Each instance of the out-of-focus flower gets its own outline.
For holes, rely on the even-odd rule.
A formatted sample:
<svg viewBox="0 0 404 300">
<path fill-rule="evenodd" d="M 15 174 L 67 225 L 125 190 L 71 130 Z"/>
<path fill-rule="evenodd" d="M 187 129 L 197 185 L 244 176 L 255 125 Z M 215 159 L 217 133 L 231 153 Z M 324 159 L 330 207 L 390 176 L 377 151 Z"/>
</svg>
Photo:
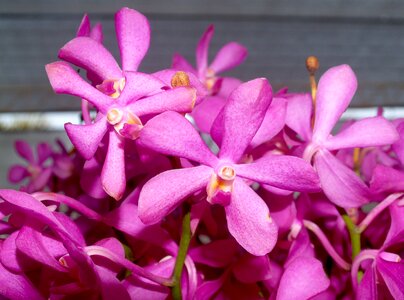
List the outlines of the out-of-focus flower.
<svg viewBox="0 0 404 300">
<path fill-rule="evenodd" d="M 246 48 L 238 43 L 234 42 L 228 43 L 221 48 L 210 65 L 208 63 L 208 55 L 210 43 L 214 33 L 214 26 L 210 25 L 203 34 L 197 46 L 196 53 L 196 69 L 183 57 L 179 54 L 175 54 L 173 59 L 172 68 L 190 73 L 195 74 L 208 90 L 208 94 L 202 102 L 197 104 L 191 115 L 192 115 L 198 127 L 202 132 L 209 133 L 211 127 L 213 122 L 220 111 L 225 104 L 227 99 L 231 92 L 241 84 L 240 80 L 236 78 L 219 76 L 220 73 L 231 69 L 242 63 L 245 59 L 248 53 Z"/>
<path fill-rule="evenodd" d="M 37 156 L 36 158 L 31 148 L 27 142 L 21 140 L 15 141 L 15 149 L 19 156 L 28 162 L 27 166 L 19 165 L 14 165 L 9 169 L 8 178 L 11 183 L 18 183 L 28 178 L 28 184 L 21 187 L 21 190 L 30 193 L 41 190 L 47 185 L 52 174 L 52 170 L 49 161 L 52 155 L 52 148 L 46 143 L 39 143 L 36 148 Z"/>
</svg>

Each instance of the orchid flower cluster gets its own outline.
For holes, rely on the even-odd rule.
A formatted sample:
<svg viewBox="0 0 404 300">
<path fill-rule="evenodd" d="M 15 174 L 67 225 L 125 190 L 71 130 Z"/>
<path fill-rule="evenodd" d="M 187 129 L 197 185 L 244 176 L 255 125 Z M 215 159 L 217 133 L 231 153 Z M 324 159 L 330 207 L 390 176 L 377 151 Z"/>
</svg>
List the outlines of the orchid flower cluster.
<svg viewBox="0 0 404 300">
<path fill-rule="evenodd" d="M 51 86 L 56 93 L 76 96 L 81 102 L 83 124 L 64 124 L 74 148 L 70 151 L 59 141 L 57 151 L 51 144 L 39 143 L 35 154 L 25 141 L 16 141 L 16 151 L 28 164 L 11 167 L 9 181 L 23 183 L 19 191 L 0 189 L 0 259 L 1 297 L 12 299 L 358 299 L 404 299 L 404 264 L 402 260 L 404 240 L 404 119 L 387 121 L 381 108 L 376 116 L 337 125 L 357 89 L 357 77 L 348 65 L 335 66 L 324 73 L 317 83 L 315 78 L 318 62 L 313 56 L 307 61 L 311 82 L 311 93 L 290 93 L 287 88 L 275 92 L 266 78 L 258 78 L 245 82 L 221 74 L 243 63 L 247 55 L 247 49 L 234 41 L 224 45 L 209 64 L 208 51 L 215 27 L 209 26 L 199 41 L 196 51 L 196 69 L 181 54 L 175 54 L 171 68 L 148 74 L 137 71 L 149 48 L 150 28 L 147 18 L 133 9 L 123 8 L 115 14 L 115 26 L 121 61 L 120 65 L 104 46 L 101 24 L 91 27 L 89 17 L 85 15 L 74 38 L 60 48 L 59 61 L 48 64 L 46 70 Z"/>
</svg>

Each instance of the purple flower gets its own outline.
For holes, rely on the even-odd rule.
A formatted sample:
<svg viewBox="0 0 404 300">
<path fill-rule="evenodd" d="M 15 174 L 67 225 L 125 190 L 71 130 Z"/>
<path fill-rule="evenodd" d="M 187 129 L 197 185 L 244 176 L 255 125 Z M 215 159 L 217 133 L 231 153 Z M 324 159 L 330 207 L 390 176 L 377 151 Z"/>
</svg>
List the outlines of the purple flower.
<svg viewBox="0 0 404 300">
<path fill-rule="evenodd" d="M 208 244 L 191 249 L 189 254 L 192 258 L 194 262 L 213 268 L 221 272 L 218 278 L 206 280 L 198 287 L 195 295 L 196 299 L 228 298 L 233 299 L 239 298 L 248 299 L 255 299 L 260 292 L 256 284 L 272 277 L 269 256 L 255 256 L 240 250 L 238 245 L 231 239 L 224 240 L 216 240 Z"/>
<path fill-rule="evenodd" d="M 52 149 L 47 143 L 39 143 L 37 146 L 37 158 L 35 158 L 30 146 L 27 142 L 21 140 L 15 141 L 15 149 L 19 156 L 28 162 L 28 166 L 16 165 L 12 166 L 9 170 L 8 177 L 9 181 L 13 183 L 18 183 L 27 178 L 29 179 L 28 185 L 20 189 L 29 193 L 41 190 L 47 185 L 52 173 L 52 168 L 47 164 L 52 155 Z"/>
<path fill-rule="evenodd" d="M 350 169 L 337 160 L 330 151 L 347 148 L 379 146 L 391 144 L 398 140 L 398 135 L 393 125 L 381 116 L 361 120 L 354 123 L 335 136 L 331 136 L 331 131 L 349 104 L 357 88 L 356 76 L 348 65 L 341 65 L 330 69 L 320 78 L 317 95 L 313 130 L 310 124 L 312 112 L 311 97 L 307 95 L 296 95 L 288 99 L 288 109 L 286 124 L 302 137 L 301 138 L 309 143 L 305 149 L 304 156 L 307 161 L 313 159 L 314 165 L 319 175 L 323 191 L 333 203 L 346 208 L 360 206 L 370 200 L 370 191 L 360 178 Z"/>
<path fill-rule="evenodd" d="M 383 245 L 379 250 L 364 249 L 356 258 L 353 265 L 351 274 L 354 287 L 357 291 L 357 297 L 361 299 L 376 299 L 392 297 L 395 299 L 404 299 L 404 263 L 400 257 L 403 241 L 404 243 L 404 225 L 403 218 L 404 210 L 402 200 L 389 206 L 391 218 L 391 223 L 390 228 Z M 357 276 L 359 268 L 363 262 L 368 260 L 372 260 L 371 264 L 367 267 L 362 279 L 358 287 Z M 388 196 L 394 200 L 402 196 L 402 194 Z M 398 252 L 399 254 L 393 253 Z"/>
<path fill-rule="evenodd" d="M 171 112 L 163 113 L 152 120 L 144 127 L 139 143 L 164 154 L 182 157 L 202 164 L 195 167 L 166 171 L 151 179 L 142 189 L 139 200 L 139 216 L 146 224 L 158 222 L 172 211 L 188 196 L 206 187 L 208 201 L 213 204 L 219 204 L 225 207 L 228 228 L 233 237 L 248 251 L 255 255 L 264 255 L 274 247 L 277 237 L 277 227 L 270 215 L 266 204 L 249 186 L 245 180 L 249 180 L 267 184 L 283 189 L 302 191 L 318 191 L 319 187 L 318 179 L 313 169 L 305 162 L 299 158 L 286 156 L 267 156 L 249 164 L 241 163 L 245 151 L 254 137 L 262 122 L 272 98 L 271 88 L 265 79 L 256 79 L 243 84 L 232 93 L 227 103 L 216 119 L 212 128 L 212 135 L 221 147 L 218 157 L 212 154 L 190 123 L 177 113 Z M 170 129 L 165 124 L 171 124 Z"/>
<path fill-rule="evenodd" d="M 226 71 L 235 67 L 242 63 L 245 59 L 247 55 L 247 51 L 245 47 L 235 42 L 231 42 L 222 47 L 217 54 L 212 63 L 208 66 L 208 56 L 209 46 L 214 33 L 214 26 L 210 25 L 203 34 L 197 46 L 196 53 L 196 63 L 197 67 L 195 70 L 188 61 L 179 54 L 174 55 L 172 67 L 179 70 L 190 72 L 198 76 L 201 82 L 204 83 L 208 90 L 213 91 L 218 79 L 217 75 L 222 72 Z"/>
<path fill-rule="evenodd" d="M 110 53 L 99 42 L 87 37 L 77 37 L 63 47 L 59 53 L 60 57 L 88 70 L 97 75 L 103 81 L 95 88 L 81 78 L 66 62 L 56 62 L 45 66 L 52 86 L 56 93 L 70 94 L 85 99 L 97 108 L 98 112 L 97 118 L 93 124 L 81 125 L 66 124 L 65 128 L 70 139 L 81 155 L 87 160 L 92 158 L 106 135 L 108 136 L 108 149 L 102 171 L 101 179 L 103 188 L 109 195 L 118 200 L 123 196 L 126 184 L 124 157 L 125 141 L 134 140 L 138 138 L 144 122 L 141 118 L 145 116 L 152 116 L 165 111 L 172 110 L 180 112 L 187 112 L 191 111 L 196 98 L 195 89 L 188 87 L 180 87 L 163 92 L 164 83 L 151 75 L 135 72 L 148 48 L 149 42 L 149 27 L 146 18 L 137 12 L 129 9 L 121 9 L 116 16 L 116 25 L 118 41 L 122 59 L 123 70 L 122 72 Z"/>
<path fill-rule="evenodd" d="M 241 84 L 241 80 L 230 77 L 219 77 L 220 73 L 231 69 L 237 66 L 243 62 L 247 55 L 247 49 L 243 46 L 235 42 L 231 42 L 223 46 L 219 51 L 210 65 L 208 63 L 208 54 L 210 43 L 214 33 L 214 26 L 210 25 L 203 34 L 197 46 L 196 53 L 196 69 L 184 58 L 178 54 L 174 55 L 172 66 L 175 69 L 195 74 L 208 90 L 208 94 L 201 103 L 198 102 L 192 113 L 192 115 L 199 129 L 203 132 L 207 133 L 209 132 L 213 122 L 220 111 L 225 104 L 230 93 Z"/>
</svg>

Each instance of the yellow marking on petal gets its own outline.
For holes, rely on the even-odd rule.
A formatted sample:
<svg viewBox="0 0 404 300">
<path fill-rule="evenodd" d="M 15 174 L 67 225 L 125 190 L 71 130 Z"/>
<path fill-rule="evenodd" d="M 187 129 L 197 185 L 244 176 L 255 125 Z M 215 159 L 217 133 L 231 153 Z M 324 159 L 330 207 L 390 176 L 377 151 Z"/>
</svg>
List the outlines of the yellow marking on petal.
<svg viewBox="0 0 404 300">
<path fill-rule="evenodd" d="M 190 110 L 192 111 L 195 106 L 197 97 L 197 93 L 196 89 L 193 89 L 193 96 L 191 102 L 191 106 Z"/>
<path fill-rule="evenodd" d="M 62 257 L 59 259 L 59 263 L 63 266 L 67 268 L 68 266 L 68 265 L 64 257 Z"/>
<path fill-rule="evenodd" d="M 216 76 L 215 72 L 211 69 L 208 69 L 206 73 L 205 85 L 208 90 L 211 91 L 213 88 L 216 82 Z"/>
<path fill-rule="evenodd" d="M 105 94 L 111 97 L 112 98 L 116 99 L 119 97 L 125 86 L 125 78 L 122 78 L 118 79 L 108 79 L 104 80 L 101 84 L 97 85 L 96 84 L 96 88 Z"/>
<path fill-rule="evenodd" d="M 143 125 L 139 117 L 134 114 L 130 112 L 128 112 L 128 116 L 126 122 L 128 124 L 136 125 L 140 125 L 143 126 Z"/>
<path fill-rule="evenodd" d="M 231 193 L 233 189 L 233 183 L 236 176 L 235 170 L 232 167 L 228 166 L 222 166 L 217 173 L 218 174 L 212 174 L 209 184 L 207 186 L 207 190 L 208 200 L 210 203 L 212 198 L 213 198 L 221 191 L 225 193 Z"/>
<path fill-rule="evenodd" d="M 115 92 L 109 96 L 115 99 L 119 97 L 125 86 L 125 78 L 121 78 L 121 79 L 115 81 L 113 85 Z"/>
</svg>

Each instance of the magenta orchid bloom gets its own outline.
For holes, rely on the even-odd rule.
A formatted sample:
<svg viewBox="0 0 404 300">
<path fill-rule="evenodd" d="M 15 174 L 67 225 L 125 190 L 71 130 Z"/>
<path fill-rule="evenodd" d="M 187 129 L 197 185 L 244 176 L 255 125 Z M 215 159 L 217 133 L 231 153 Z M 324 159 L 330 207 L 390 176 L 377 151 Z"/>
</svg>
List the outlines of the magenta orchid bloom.
<svg viewBox="0 0 404 300">
<path fill-rule="evenodd" d="M 259 293 L 258 282 L 264 281 L 272 277 L 269 256 L 254 256 L 248 253 L 239 251 L 239 246 L 235 243 L 233 239 L 227 239 L 225 240 L 217 240 L 205 245 L 200 246 L 192 249 L 189 254 L 192 258 L 194 262 L 216 269 L 220 269 L 220 276 L 212 280 L 207 280 L 200 285 L 197 290 L 195 295 L 196 299 L 218 299 L 225 298 L 234 299 L 241 297 L 244 299 L 256 299 Z"/>
<path fill-rule="evenodd" d="M 210 43 L 214 33 L 214 26 L 210 25 L 203 34 L 197 46 L 196 53 L 196 69 L 183 57 L 179 54 L 175 54 L 173 59 L 172 68 L 190 73 L 195 74 L 208 90 L 208 94 L 202 102 L 197 104 L 192 114 L 199 129 L 203 132 L 209 133 L 211 127 L 213 122 L 220 111 L 225 104 L 230 93 L 241 84 L 241 80 L 230 77 L 219 77 L 220 73 L 231 69 L 242 63 L 245 59 L 248 52 L 245 47 L 235 42 L 231 42 L 223 46 L 219 51 L 210 65 L 208 63 L 208 55 Z"/>
<path fill-rule="evenodd" d="M 398 140 L 398 135 L 393 125 L 381 116 L 364 119 L 353 124 L 335 136 L 331 136 L 331 131 L 349 104 L 357 88 L 356 76 L 348 65 L 341 65 L 330 69 L 320 78 L 316 100 L 314 128 L 310 128 L 310 123 L 312 111 L 311 99 L 309 95 L 298 95 L 289 100 L 286 124 L 300 135 L 302 139 L 309 142 L 305 150 L 304 156 L 307 161 L 313 159 L 314 165 L 319 175 L 323 191 L 332 202 L 342 207 L 358 207 L 370 201 L 370 190 L 355 173 L 336 159 L 330 151 L 347 148 L 379 146 L 391 144 Z"/>
<path fill-rule="evenodd" d="M 219 77 L 216 76 L 222 72 L 229 70 L 237 66 L 243 62 L 247 55 L 247 51 L 245 47 L 235 42 L 231 42 L 227 44 L 220 49 L 212 63 L 208 66 L 208 56 L 209 46 L 214 33 L 214 26 L 210 25 L 202 36 L 197 46 L 196 53 L 196 63 L 197 67 L 195 70 L 188 61 L 179 54 L 174 55 L 172 68 L 180 70 L 190 72 L 198 76 L 201 82 L 204 83 L 208 90 L 213 91 L 218 82 Z"/>
<path fill-rule="evenodd" d="M 315 56 L 307 59 L 312 94 L 290 94 L 286 87 L 275 93 L 266 78 L 259 78 L 245 82 L 221 74 L 244 61 L 248 51 L 237 42 L 230 42 L 220 49 L 212 63 L 208 63 L 208 53 L 214 26 L 209 26 L 198 43 L 195 69 L 180 55 L 174 55 L 173 67 L 147 74 L 137 71 L 150 45 L 150 27 L 145 15 L 128 8 L 122 8 L 115 14 L 115 27 L 121 63 L 104 47 L 101 24 L 91 26 L 89 17 L 85 14 L 74 37 L 60 49 L 58 61 L 47 65 L 46 70 L 54 92 L 76 96 L 81 102 L 82 124 L 65 123 L 65 129 L 74 147 L 70 149 L 58 141 L 58 149 L 42 142 L 34 152 L 24 140 L 15 142 L 16 153 L 28 163 L 10 167 L 9 178 L 12 182 L 26 181 L 19 191 L 0 189 L 0 299 L 159 299 L 188 300 L 250 299 L 263 300 L 404 299 L 404 117 L 387 122 L 380 107 L 375 117 L 348 121 L 336 126 L 356 91 L 356 76 L 348 65 L 341 65 L 327 70 L 317 85 L 314 76 L 319 64 Z"/>
<path fill-rule="evenodd" d="M 9 181 L 13 183 L 18 183 L 27 178 L 29 179 L 28 185 L 21 188 L 22 190 L 30 193 L 41 190 L 47 185 L 52 173 L 52 169 L 50 165 L 46 165 L 47 161 L 52 157 L 52 149 L 47 143 L 41 143 L 37 145 L 37 158 L 34 157 L 34 154 L 29 144 L 21 140 L 15 141 L 15 148 L 20 157 L 21 157 L 28 162 L 28 166 L 15 165 L 10 168 L 8 176 Z"/>
<path fill-rule="evenodd" d="M 177 113 L 171 112 L 164 113 L 150 121 L 143 130 L 140 143 L 161 153 L 186 158 L 200 163 L 200 166 L 163 172 L 150 180 L 143 188 L 139 200 L 139 217 L 147 224 L 157 223 L 176 208 L 188 196 L 205 187 L 207 191 L 207 200 L 212 204 L 221 204 L 225 209 L 229 231 L 242 246 L 253 255 L 263 255 L 271 251 L 277 241 L 277 226 L 273 221 L 263 200 L 247 185 L 246 180 L 250 180 L 271 185 L 283 189 L 302 191 L 319 191 L 318 179 L 313 170 L 307 163 L 297 157 L 279 156 L 268 156 L 249 164 L 241 163 L 245 150 L 253 139 L 262 122 L 272 98 L 271 88 L 265 79 L 256 79 L 243 84 L 230 95 L 227 105 L 223 108 L 214 123 L 212 130 L 216 140 L 221 140 L 221 148 L 217 158 L 206 146 L 190 123 Z M 166 125 L 171 123 L 172 127 L 168 129 Z"/>
<path fill-rule="evenodd" d="M 404 283 L 404 263 L 400 257 L 402 246 L 404 242 L 404 224 L 403 220 L 404 208 L 401 203 L 397 201 L 389 206 L 391 218 L 391 224 L 383 245 L 379 250 L 371 249 L 364 249 L 357 257 L 352 268 L 352 279 L 354 287 L 357 291 L 357 295 L 358 299 L 369 299 L 374 300 L 379 299 L 382 295 L 386 296 L 389 294 L 395 299 L 404 299 L 404 293 L 403 287 Z M 367 267 L 359 286 L 357 280 L 357 274 L 361 263 L 369 260 L 373 260 Z M 394 195 L 388 196 L 394 200 L 402 196 L 402 194 Z"/>
<path fill-rule="evenodd" d="M 81 78 L 66 62 L 56 62 L 46 66 L 49 79 L 54 90 L 58 93 L 70 94 L 85 99 L 99 110 L 95 123 L 86 125 L 74 125 L 70 123 L 65 124 L 66 131 L 73 144 L 82 156 L 87 160 L 91 159 L 100 145 L 105 135 L 109 136 L 107 153 L 101 176 L 102 186 L 109 195 L 118 200 L 123 196 L 126 184 L 124 160 L 124 151 L 126 139 L 131 140 L 137 139 L 143 126 L 142 116 L 148 116 L 171 110 L 179 112 L 188 112 L 192 110 L 196 98 L 194 89 L 189 87 L 180 87 L 163 92 L 164 83 L 150 75 L 132 71 L 121 71 L 112 56 L 101 44 L 90 38 L 84 37 L 79 37 L 74 39 L 61 49 L 59 56 L 98 75 L 105 80 L 95 88 Z M 146 19 L 137 12 L 127 9 L 123 9 L 116 14 L 116 24 L 118 40 L 120 48 L 124 70 L 136 70 L 141 60 L 147 51 L 149 42 L 149 28 Z M 143 29 L 135 31 L 131 27 L 138 27 Z"/>
</svg>

